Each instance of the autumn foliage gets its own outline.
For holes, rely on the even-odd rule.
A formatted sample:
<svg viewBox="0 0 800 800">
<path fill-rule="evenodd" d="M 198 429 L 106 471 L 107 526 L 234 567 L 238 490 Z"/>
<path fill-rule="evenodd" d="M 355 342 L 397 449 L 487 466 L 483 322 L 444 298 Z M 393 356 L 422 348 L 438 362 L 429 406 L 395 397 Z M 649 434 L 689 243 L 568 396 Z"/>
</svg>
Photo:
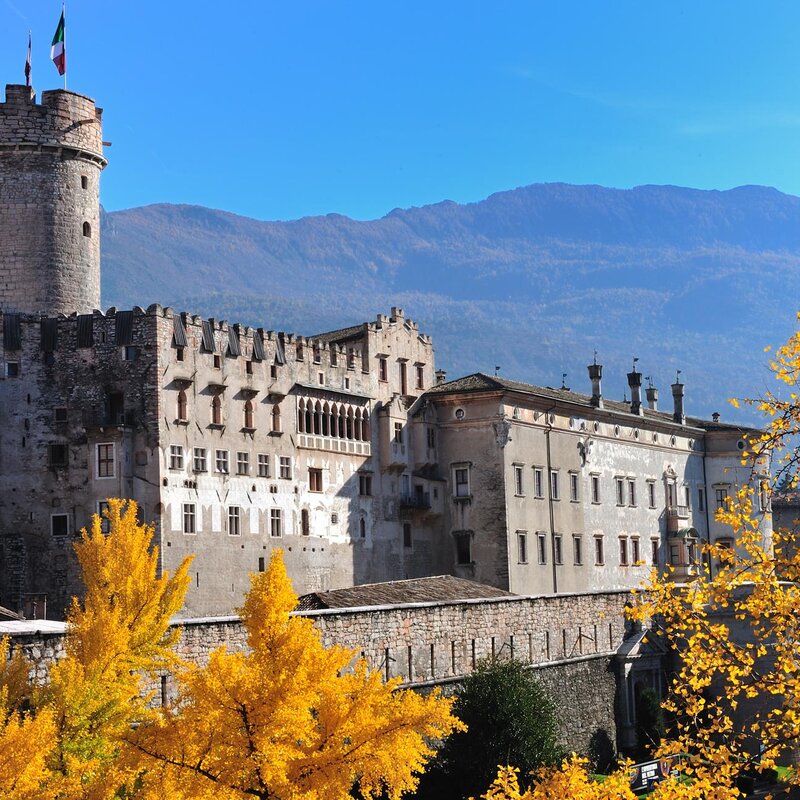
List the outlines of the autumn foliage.
<svg viewBox="0 0 800 800">
<path fill-rule="evenodd" d="M 396 797 L 416 786 L 418 776 L 433 753 L 428 739 L 443 737 L 461 725 L 450 713 L 450 702 L 435 694 L 425 697 L 398 689 L 396 680 L 386 684 L 348 649 L 324 647 L 311 621 L 290 615 L 297 602 L 278 552 L 266 572 L 255 577 L 241 613 L 251 651 L 242 654 L 219 648 L 204 666 L 181 662 L 174 649 L 179 632 L 169 622 L 181 607 L 188 583 L 188 560 L 172 575 L 158 573 L 158 550 L 151 546 L 153 528 L 137 523 L 135 503 L 111 500 L 107 514 L 111 533 L 104 535 L 98 516 L 76 547 L 87 590 L 82 602 L 74 600 L 69 612 L 65 657 L 52 667 L 48 684 L 34 687 L 28 681 L 29 665 L 17 654 L 10 656 L 8 640 L 0 645 L 0 796 L 9 800 L 238 800 L 252 797 L 273 800 L 344 800 L 356 783 L 363 798 Z M 147 690 L 166 669 L 176 676 L 179 697 L 173 707 L 161 708 Z"/>
</svg>

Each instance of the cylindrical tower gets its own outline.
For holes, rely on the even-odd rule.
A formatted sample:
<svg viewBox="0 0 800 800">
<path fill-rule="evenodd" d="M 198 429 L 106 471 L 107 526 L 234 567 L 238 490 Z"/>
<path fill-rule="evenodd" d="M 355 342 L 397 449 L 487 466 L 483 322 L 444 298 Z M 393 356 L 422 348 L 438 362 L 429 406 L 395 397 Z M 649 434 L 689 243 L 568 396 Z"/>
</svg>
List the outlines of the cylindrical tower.
<svg viewBox="0 0 800 800">
<path fill-rule="evenodd" d="M 0 104 L 0 311 L 38 314 L 87 313 L 100 307 L 100 242 L 99 179 L 106 162 L 102 152 L 101 109 L 89 98 L 64 90 L 44 91 L 38 105 L 32 87 L 7 84 L 5 102 Z"/>
</svg>

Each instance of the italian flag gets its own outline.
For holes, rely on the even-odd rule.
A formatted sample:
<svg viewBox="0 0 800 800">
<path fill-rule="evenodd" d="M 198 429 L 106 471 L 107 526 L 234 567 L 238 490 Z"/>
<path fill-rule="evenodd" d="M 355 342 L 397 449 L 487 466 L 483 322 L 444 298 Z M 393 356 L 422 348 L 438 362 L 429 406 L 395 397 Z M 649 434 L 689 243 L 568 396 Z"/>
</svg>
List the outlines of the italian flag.
<svg viewBox="0 0 800 800">
<path fill-rule="evenodd" d="M 66 70 L 65 35 L 65 18 L 64 11 L 62 8 L 62 13 L 55 33 L 51 45 L 51 59 L 54 63 L 58 71 L 59 75 L 64 75 Z"/>
</svg>

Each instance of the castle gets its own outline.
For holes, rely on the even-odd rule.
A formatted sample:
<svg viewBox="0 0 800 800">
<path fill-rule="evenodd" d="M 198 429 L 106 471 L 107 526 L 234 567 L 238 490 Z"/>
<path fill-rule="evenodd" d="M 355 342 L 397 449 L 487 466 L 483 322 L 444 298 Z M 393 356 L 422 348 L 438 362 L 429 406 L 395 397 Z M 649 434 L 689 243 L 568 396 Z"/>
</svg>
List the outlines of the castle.
<svg viewBox="0 0 800 800">
<path fill-rule="evenodd" d="M 627 589 L 638 585 L 654 565 L 673 564 L 679 578 L 692 574 L 701 541 L 729 541 L 712 513 L 742 483 L 767 480 L 740 463 L 747 428 L 685 416 L 683 384 L 672 385 L 673 410 L 659 411 L 653 386 L 642 399 L 642 375 L 634 368 L 628 377 L 632 401 L 620 404 L 602 397 L 602 366 L 590 365 L 591 394 L 544 388 L 479 373 L 449 382 L 435 369 L 433 343 L 398 307 L 368 323 L 306 337 L 193 316 L 162 307 L 100 310 L 99 179 L 104 165 L 100 110 L 91 99 L 63 90 L 44 92 L 38 104 L 31 88 L 11 85 L 0 109 L 0 604 L 31 617 L 59 618 L 80 587 L 71 543 L 109 496 L 134 498 L 155 529 L 163 569 L 173 570 L 187 554 L 195 556 L 185 614 L 194 617 L 232 613 L 248 586 L 250 572 L 263 570 L 273 547 L 283 547 L 290 576 L 300 594 L 364 584 L 449 574 L 523 595 Z"/>
</svg>

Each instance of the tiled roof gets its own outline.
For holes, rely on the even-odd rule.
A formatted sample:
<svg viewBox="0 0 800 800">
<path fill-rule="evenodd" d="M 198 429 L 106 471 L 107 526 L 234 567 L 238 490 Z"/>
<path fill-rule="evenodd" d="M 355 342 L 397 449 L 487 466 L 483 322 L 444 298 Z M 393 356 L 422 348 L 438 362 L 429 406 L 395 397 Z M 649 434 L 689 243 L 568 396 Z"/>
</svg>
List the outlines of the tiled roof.
<svg viewBox="0 0 800 800">
<path fill-rule="evenodd" d="M 480 373 L 475 373 L 433 387 L 427 391 L 426 395 L 442 395 L 489 391 L 516 391 L 558 401 L 585 406 L 591 408 L 591 396 L 564 389 L 549 388 Z M 748 426 L 730 423 L 716 422 L 693 417 L 687 417 L 687 424 L 707 430 L 753 431 L 757 429 Z M 644 407 L 644 418 L 655 421 L 668 423 L 673 421 L 671 412 L 657 411 Z M 610 400 L 603 397 L 603 409 L 630 415 L 630 404 Z"/>
<path fill-rule="evenodd" d="M 448 575 L 362 585 L 353 587 L 303 595 L 299 599 L 297 609 L 301 611 L 336 608 L 349 608 L 367 606 L 392 605 L 427 602 L 504 597 L 513 596 L 509 592 L 486 585 Z"/>
<path fill-rule="evenodd" d="M 10 610 L 0 606 L 0 621 L 17 620 L 23 619 L 21 616 Z"/>
<path fill-rule="evenodd" d="M 358 338 L 363 334 L 364 328 L 364 324 L 357 325 L 313 335 L 307 338 L 322 342 L 339 342 L 348 340 Z"/>
</svg>

